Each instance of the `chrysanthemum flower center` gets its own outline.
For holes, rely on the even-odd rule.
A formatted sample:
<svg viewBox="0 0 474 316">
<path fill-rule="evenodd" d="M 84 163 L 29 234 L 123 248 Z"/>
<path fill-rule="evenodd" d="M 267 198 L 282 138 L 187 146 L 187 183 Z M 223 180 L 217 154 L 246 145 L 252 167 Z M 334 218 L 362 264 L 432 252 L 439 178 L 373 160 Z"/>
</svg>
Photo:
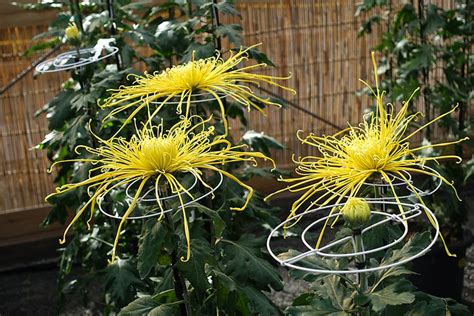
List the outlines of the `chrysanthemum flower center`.
<svg viewBox="0 0 474 316">
<path fill-rule="evenodd" d="M 176 171 L 175 162 L 178 156 L 179 152 L 178 144 L 172 139 L 159 137 L 157 138 L 149 138 L 142 140 L 141 145 L 141 149 L 140 151 L 141 155 L 140 160 L 144 169 L 148 171 L 157 172 L 171 172 Z"/>
<path fill-rule="evenodd" d="M 387 162 L 387 158 L 389 151 L 385 143 L 381 139 L 374 137 L 362 137 L 360 138 L 356 138 L 351 141 L 346 148 L 346 152 L 349 157 L 350 165 L 354 168 L 358 170 L 378 170 L 383 169 Z"/>
<path fill-rule="evenodd" d="M 166 72 L 162 74 L 162 78 L 168 82 L 172 83 L 172 87 L 177 91 L 194 90 L 200 90 L 198 89 L 215 83 L 210 81 L 215 79 L 211 72 L 215 67 L 209 58 L 204 60 L 200 60 L 171 68 Z"/>
</svg>

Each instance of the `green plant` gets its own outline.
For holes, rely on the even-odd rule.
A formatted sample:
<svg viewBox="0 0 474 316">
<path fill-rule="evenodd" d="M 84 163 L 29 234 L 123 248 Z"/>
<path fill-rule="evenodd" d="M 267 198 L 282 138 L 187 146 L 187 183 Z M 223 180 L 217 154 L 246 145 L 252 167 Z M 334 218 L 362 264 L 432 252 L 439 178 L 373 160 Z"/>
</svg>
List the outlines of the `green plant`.
<svg viewBox="0 0 474 316">
<path fill-rule="evenodd" d="M 421 93 L 414 100 L 423 101 L 425 117 L 427 121 L 457 105 L 457 117 L 443 117 L 438 123 L 442 135 L 457 139 L 471 135 L 471 140 L 463 144 L 456 145 L 454 149 L 457 155 L 465 157 L 472 152 L 474 145 L 472 138 L 472 117 L 469 117 L 469 109 L 472 105 L 474 79 L 472 46 L 474 42 L 474 4 L 470 1 L 457 0 L 451 8 L 441 8 L 431 3 L 427 4 L 423 1 L 418 1 L 416 6 L 411 2 L 403 4 L 388 0 L 374 1 L 368 0 L 362 2 L 358 7 L 356 15 L 365 13 L 369 16 L 360 28 L 359 35 L 370 34 L 375 25 L 381 25 L 383 32 L 379 42 L 374 48 L 384 55 L 378 71 L 384 78 L 381 85 L 387 92 L 387 96 L 393 101 L 405 100 L 414 88 L 421 87 Z M 452 243 L 463 239 L 463 229 L 461 229 L 467 218 L 467 210 L 452 192 L 442 189 L 430 203 L 440 219 L 448 238 Z M 440 166 L 433 165 L 441 174 L 452 179 L 457 179 L 455 185 L 462 198 L 464 189 L 472 174 L 472 160 L 463 165 L 444 164 Z M 425 132 L 425 144 L 435 139 L 434 127 L 428 127 Z M 428 152 L 427 155 L 433 155 L 433 152 Z M 450 149 L 443 152 L 454 151 Z"/>
<path fill-rule="evenodd" d="M 412 147 L 410 139 L 441 118 L 451 115 L 452 109 L 412 130 L 408 127 L 421 113 L 408 114 L 414 90 L 398 111 L 395 103 L 384 104 L 384 91 L 380 89 L 374 52 L 372 56 L 375 87 L 362 80 L 377 102 L 374 111 L 365 117 L 363 122 L 355 127 L 351 126 L 332 135 L 317 136 L 311 133 L 305 137 L 296 134 L 302 144 L 315 147 L 321 155 L 297 157 L 295 175 L 291 178 L 279 178 L 289 186 L 273 193 L 269 197 L 284 191 L 301 192 L 300 197 L 293 203 L 288 219 L 273 231 L 271 237 L 282 227 L 284 237 L 294 236 L 305 244 L 304 251 L 298 252 L 290 241 L 288 250 L 278 254 L 272 253 L 282 264 L 294 269 L 293 276 L 311 282 L 312 291 L 297 298 L 287 310 L 289 315 L 317 315 L 322 314 L 345 315 L 415 315 L 421 312 L 436 315 L 454 314 L 469 315 L 468 309 L 452 300 L 439 298 L 419 291 L 405 278 L 412 273 L 405 264 L 423 255 L 433 246 L 437 236 L 443 242 L 447 256 L 454 256 L 448 249 L 435 216 L 425 205 L 424 199 L 433 192 L 420 190 L 412 177 L 418 175 L 437 179 L 454 190 L 453 185 L 437 172 L 423 165 L 428 162 L 449 159 L 463 160 L 458 156 L 434 154 L 430 156 L 419 155 L 420 151 L 444 147 L 462 142 L 465 138 Z M 429 232 L 413 234 L 413 220 L 423 218 L 437 231 L 432 238 Z M 329 214 L 314 221 L 314 215 L 322 212 Z M 344 219 L 344 226 L 337 225 L 340 216 Z M 336 232 L 324 232 L 337 226 Z"/>
<path fill-rule="evenodd" d="M 287 310 L 287 315 L 444 315 L 470 315 L 468 308 L 451 299 L 440 298 L 418 291 L 407 278 L 412 272 L 404 265 L 366 273 L 364 277 L 368 280 L 366 288 L 361 287 L 357 280 L 353 278 L 354 274 L 342 275 L 321 274 L 317 275 L 295 271 L 290 272 L 293 277 L 310 282 L 312 291 L 300 295 Z M 388 251 L 384 254 L 369 255 L 366 259 L 368 268 L 391 264 L 412 256 L 417 253 L 429 243 L 429 234 L 414 234 L 402 247 Z M 400 233 L 397 228 L 389 226 L 389 230 L 385 228 L 375 230 L 364 235 L 365 245 L 368 249 L 389 241 L 391 236 L 396 236 Z M 332 270 L 344 270 L 350 266 L 351 260 L 327 260 L 315 258 L 307 258 L 302 264 L 309 268 Z M 352 234 L 351 228 L 345 227 L 338 232 L 338 237 Z M 351 244 L 341 244 L 339 249 L 350 248 Z M 375 220 L 381 220 L 373 217 L 371 223 Z"/>
<path fill-rule="evenodd" d="M 87 230 L 86 219 L 80 219 L 72 226 L 68 244 L 61 251 L 59 287 L 62 296 L 68 293 L 82 293 L 87 299 L 87 288 L 92 281 L 103 280 L 104 296 L 98 300 L 106 314 L 113 314 L 122 309 L 121 314 L 151 313 L 157 315 L 167 315 L 180 312 L 183 298 L 194 315 L 208 315 L 221 310 L 230 315 L 270 314 L 275 315 L 281 313 L 262 291 L 282 288 L 281 279 L 274 267 L 265 261 L 265 253 L 260 252 L 265 240 L 255 235 L 261 235 L 266 226 L 276 224 L 275 210 L 268 207 L 257 193 L 244 212 L 237 214 L 228 209 L 245 204 L 247 192 L 235 182 L 225 180 L 213 199 L 186 208 L 195 213 L 194 220 L 190 221 L 191 241 L 191 257 L 187 263 L 175 259 L 186 255 L 185 233 L 179 216 L 169 216 L 164 222 L 153 219 L 128 221 L 119 238 L 120 258 L 107 267 L 107 257 L 112 248 L 111 241 L 119 224 L 96 211 L 91 221 L 91 229 Z M 131 111 L 118 113 L 105 120 L 112 109 L 100 109 L 96 106 L 112 95 L 109 90 L 132 84 L 129 74 L 139 74 L 145 69 L 151 73 L 190 60 L 193 53 L 195 60 L 215 55 L 216 49 L 221 49 L 220 40 L 225 40 L 236 49 L 240 47 L 240 27 L 235 24 L 216 24 L 216 13 L 238 15 L 232 4 L 226 1 L 168 1 L 156 6 L 125 0 L 103 3 L 70 1 L 69 6 L 62 3 L 43 3 L 26 5 L 29 9 L 62 8 L 46 33 L 38 35 L 29 53 L 57 45 L 64 37 L 65 28 L 74 20 L 80 31 L 77 47 L 93 46 L 99 38 L 112 37 L 120 51 L 118 56 L 107 61 L 86 66 L 72 72 L 62 91 L 37 114 L 47 114 L 50 132 L 38 147 L 47 151 L 52 162 L 71 159 L 90 159 L 94 153 L 74 150 L 78 145 L 97 148 L 96 135 L 102 139 L 109 139 L 120 129 L 120 136 L 129 139 L 135 132 L 134 124 L 123 125 Z M 69 213 L 79 210 L 90 197 L 86 187 L 50 197 L 52 209 L 43 224 L 48 225 L 57 221 L 65 223 Z M 86 163 L 61 164 L 55 175 L 55 181 L 58 186 L 85 181 L 93 167 Z M 239 140 L 227 139 L 233 144 L 246 144 L 256 151 L 283 147 L 270 137 L 250 131 Z M 225 115 L 241 122 L 241 128 L 245 129 L 245 106 L 237 102 L 224 102 Z M 245 168 L 238 162 L 221 167 L 243 180 L 254 174 L 270 174 L 255 168 Z M 153 118 L 154 123 L 162 122 L 168 128 L 179 120 L 174 107 L 166 107 Z M 195 109 L 197 115 L 219 117 L 221 112 L 218 102 L 210 101 Z M 126 209 L 124 192 L 121 187 L 110 192 L 116 209 Z M 265 55 L 252 48 L 248 54 L 259 62 L 270 62 Z M 222 121 L 216 120 L 212 123 L 219 134 L 224 132 Z M 145 122 L 149 119 L 145 112 L 135 115 L 136 122 Z M 81 266 L 82 273 L 78 278 L 70 273 L 76 264 Z M 214 186 L 219 179 L 208 174 L 206 182 Z M 255 99 L 255 103 L 263 107 L 261 100 Z"/>
</svg>

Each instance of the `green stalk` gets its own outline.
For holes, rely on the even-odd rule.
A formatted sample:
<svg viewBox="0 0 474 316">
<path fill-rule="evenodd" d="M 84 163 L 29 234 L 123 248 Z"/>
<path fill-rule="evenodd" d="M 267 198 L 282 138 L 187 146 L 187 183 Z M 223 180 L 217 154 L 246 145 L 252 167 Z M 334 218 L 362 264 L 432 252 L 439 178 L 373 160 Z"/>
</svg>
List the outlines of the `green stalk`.
<svg viewBox="0 0 474 316">
<path fill-rule="evenodd" d="M 176 297 L 179 301 L 183 301 L 183 304 L 180 304 L 180 312 L 182 316 L 192 316 L 191 308 L 189 304 L 189 297 L 185 281 L 180 272 L 177 266 L 178 262 L 178 255 L 175 247 L 171 255 L 172 267 Z M 177 233 L 176 232 L 172 216 L 170 212 L 166 212 L 165 217 L 167 222 L 173 235 Z M 159 190 L 166 195 L 168 194 L 167 186 Z M 167 206 L 166 205 L 166 201 L 163 201 L 163 207 Z"/>
<path fill-rule="evenodd" d="M 368 294 L 368 280 L 366 272 L 361 272 L 357 274 L 357 280 L 360 293 Z M 364 250 L 362 235 L 360 229 L 354 234 L 355 248 L 355 252 L 360 252 Z M 366 267 L 365 259 L 364 255 L 360 255 L 356 257 L 356 266 L 358 269 L 362 269 Z M 371 307 L 367 306 L 360 312 L 360 316 L 365 316 L 370 315 L 370 308 Z"/>
</svg>

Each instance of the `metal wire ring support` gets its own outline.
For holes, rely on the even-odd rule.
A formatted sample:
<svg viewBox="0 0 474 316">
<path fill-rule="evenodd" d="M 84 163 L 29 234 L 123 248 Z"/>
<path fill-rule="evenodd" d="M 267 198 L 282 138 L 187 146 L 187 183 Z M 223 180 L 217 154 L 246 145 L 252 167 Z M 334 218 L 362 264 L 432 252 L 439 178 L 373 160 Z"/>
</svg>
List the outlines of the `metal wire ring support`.
<svg viewBox="0 0 474 316">
<path fill-rule="evenodd" d="M 149 194 L 154 192 L 156 188 L 152 188 L 144 193 L 141 197 L 139 197 L 138 201 L 149 202 L 157 201 L 156 196 L 154 196 L 150 198 L 146 198 Z M 131 187 L 136 183 L 140 181 L 142 179 L 138 179 L 134 181 L 130 183 L 131 184 L 126 187 L 125 193 L 128 198 L 133 199 L 133 195 L 129 192 Z M 178 197 L 178 195 L 182 195 L 182 194 L 186 193 L 184 192 L 176 194 L 170 195 L 168 195 L 160 198 L 160 202 L 168 199 L 172 199 Z M 197 177 L 193 176 L 194 180 L 190 187 L 186 189 L 186 191 L 190 191 L 191 190 L 196 186 L 197 182 Z"/>
<path fill-rule="evenodd" d="M 103 55 L 95 56 L 96 50 L 95 48 L 87 48 L 79 50 L 79 56 L 78 56 L 76 51 L 70 51 L 60 54 L 54 58 L 45 61 L 36 66 L 36 71 L 40 73 L 50 73 L 68 70 L 80 67 L 100 61 L 109 57 L 116 54 L 120 50 L 116 47 L 113 46 L 103 47 L 101 48 L 107 50 L 107 54 Z M 71 63 L 67 63 L 68 60 L 75 60 L 76 57 L 80 57 L 79 58 L 79 61 Z M 85 58 L 80 58 L 84 54 L 93 54 L 92 56 Z"/>
<path fill-rule="evenodd" d="M 178 207 L 165 210 L 163 212 L 159 211 L 144 215 L 140 216 L 130 216 L 126 219 L 144 219 L 149 218 L 156 217 L 174 210 L 178 210 L 182 208 L 198 201 L 210 195 L 218 189 L 221 185 L 223 181 L 223 175 L 218 172 L 220 177 L 217 185 L 210 190 L 204 194 L 190 201 L 186 202 L 183 206 L 179 205 Z M 107 213 L 103 208 L 102 205 L 105 195 L 100 195 L 97 199 L 97 204 L 100 212 L 111 218 L 122 220 L 123 216 Z M 170 196 L 160 197 L 159 201 L 161 202 L 171 198 L 175 198 L 179 195 L 187 194 L 185 192 L 181 192 Z M 142 196 L 137 202 L 144 201 L 150 202 L 155 201 L 158 202 L 156 198 L 152 199 L 145 199 L 144 200 Z M 194 182 L 191 186 L 187 191 L 193 189 L 197 182 L 196 178 Z M 127 187 L 126 192 L 128 192 L 129 188 L 135 181 Z M 150 189 L 146 194 L 147 194 L 154 189 Z M 126 204 L 129 204 L 128 200 Z"/>
<path fill-rule="evenodd" d="M 408 228 L 407 220 L 421 214 L 421 209 L 427 212 L 433 219 L 435 224 L 435 234 L 430 243 L 423 249 L 414 255 L 394 263 L 370 268 L 360 268 L 362 269 L 353 268 L 346 270 L 329 270 L 317 269 L 296 265 L 295 263 L 307 257 L 314 255 L 324 257 L 330 257 L 337 258 L 350 256 L 363 255 L 386 249 L 386 245 L 381 247 L 347 254 L 329 254 L 322 251 L 328 249 L 354 237 L 348 236 L 328 244 L 318 249 L 311 247 L 306 240 L 303 241 L 310 250 L 288 259 L 282 260 L 275 254 L 271 247 L 271 240 L 274 234 L 286 224 L 305 215 L 327 209 L 345 205 L 342 203 L 334 205 L 330 205 L 320 208 L 314 209 L 298 215 L 279 224 L 276 228 L 272 230 L 267 239 L 267 248 L 271 256 L 283 266 L 312 273 L 335 274 L 348 274 L 370 272 L 389 268 L 404 264 L 413 260 L 425 254 L 435 243 L 439 235 L 439 224 L 433 212 L 428 208 L 421 204 L 416 204 L 400 203 L 400 205 L 412 208 L 405 213 L 411 215 L 404 219 L 399 215 L 386 213 L 387 212 L 373 212 L 371 213 L 385 215 L 387 218 L 368 227 L 363 230 L 362 234 L 390 220 L 393 220 L 404 225 L 404 231 L 403 235 L 406 235 Z M 399 206 L 397 202 L 384 201 L 368 201 L 369 204 L 378 204 L 382 203 Z M 338 214 L 332 214 L 322 218 L 317 221 L 318 223 L 327 219 L 333 217 L 340 215 Z M 400 242 L 404 238 L 398 238 L 397 241 Z M 306 233 L 309 228 L 305 228 L 305 235 Z M 312 226 L 316 225 L 317 223 L 313 223 Z M 395 245 L 392 242 L 390 246 Z"/>
<path fill-rule="evenodd" d="M 350 239 L 353 239 L 352 236 L 347 236 L 329 244 L 324 247 L 317 249 L 318 254 L 325 257 L 349 257 L 363 255 L 380 251 L 391 247 L 397 244 L 403 240 L 406 236 L 408 232 L 408 227 L 406 220 L 416 217 L 422 213 L 418 205 L 413 205 L 413 208 L 405 212 L 405 216 L 410 215 L 411 216 L 406 217 L 401 222 L 404 227 L 404 231 L 400 237 L 396 239 L 392 242 L 380 247 L 368 250 L 362 252 L 358 252 L 338 254 L 327 253 L 320 251 L 322 250 L 330 248 L 336 245 L 344 242 Z M 361 232 L 361 235 L 373 229 L 374 228 L 392 220 L 399 221 L 399 215 L 390 214 L 386 212 L 374 211 L 371 213 L 385 216 L 386 218 L 375 223 L 365 228 Z M 327 218 L 331 218 L 336 217 L 342 215 L 339 213 L 335 213 L 325 218 L 317 220 L 306 227 L 303 232 L 301 236 L 302 241 L 309 250 L 315 251 L 316 249 L 310 245 L 306 238 L 308 231 L 314 226 L 322 222 Z"/>
<path fill-rule="evenodd" d="M 210 95 L 212 96 L 211 98 L 201 99 L 194 99 L 190 101 L 192 104 L 203 103 L 217 100 L 214 96 Z M 176 105 L 185 103 L 184 99 L 182 102 L 178 101 L 167 101 L 166 104 L 171 105 Z M 200 97 L 209 95 L 208 91 L 204 93 L 194 94 L 192 94 L 192 97 Z M 217 94 L 221 100 L 227 96 L 225 94 L 217 93 Z M 161 101 L 152 101 L 149 103 L 154 104 L 160 104 L 163 102 Z"/>
<path fill-rule="evenodd" d="M 440 188 L 442 184 L 441 175 L 437 171 L 430 167 L 426 166 L 419 166 L 423 169 L 427 169 L 437 175 L 439 180 L 436 187 L 432 191 L 425 192 L 415 187 L 416 193 L 408 186 L 405 188 L 409 191 L 413 193 L 411 194 L 400 196 L 389 196 L 377 197 L 371 198 L 372 197 L 363 198 L 367 201 L 387 201 L 399 199 L 407 199 L 419 196 L 421 197 L 425 196 L 429 196 L 433 194 Z M 378 188 L 390 188 L 390 184 L 363 183 L 364 185 L 373 187 Z M 392 175 L 396 179 L 402 180 L 402 181 L 391 184 L 395 187 L 408 184 L 400 178 L 396 176 Z M 406 172 L 409 183 L 413 185 L 413 182 L 410 173 Z M 326 190 L 338 196 L 341 196 L 341 194 L 330 189 L 326 187 Z M 343 197 L 349 198 L 348 194 Z"/>
</svg>

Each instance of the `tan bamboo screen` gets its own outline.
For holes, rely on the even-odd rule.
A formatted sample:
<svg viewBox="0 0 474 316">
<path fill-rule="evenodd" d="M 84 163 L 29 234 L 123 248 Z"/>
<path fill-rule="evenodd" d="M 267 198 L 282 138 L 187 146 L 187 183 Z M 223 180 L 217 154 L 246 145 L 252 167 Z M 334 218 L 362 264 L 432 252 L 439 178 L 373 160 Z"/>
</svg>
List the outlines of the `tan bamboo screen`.
<svg viewBox="0 0 474 316">
<path fill-rule="evenodd" d="M 373 35 L 357 38 L 357 31 L 364 17 L 354 17 L 356 6 L 353 0 L 316 1 L 310 0 L 240 0 L 236 5 L 242 16 L 240 22 L 244 30 L 243 44 L 263 43 L 260 49 L 268 55 L 278 67 L 268 68 L 266 72 L 276 75 L 293 74 L 288 84 L 299 92 L 296 97 L 277 88 L 273 91 L 338 126 L 347 126 L 347 122 L 354 123 L 359 121 L 362 113 L 370 104 L 369 99 L 356 97 L 354 92 L 362 87 L 357 78 L 367 78 L 371 77 L 370 49 L 378 40 L 379 29 L 374 29 Z M 61 74 L 41 75 L 36 81 L 29 74 L 0 98 L 0 214 L 44 206 L 44 196 L 53 189 L 52 178 L 45 171 L 49 164 L 44 152 L 31 150 L 48 133 L 45 117 L 34 118 L 34 113 L 57 93 L 65 77 Z M 267 118 L 254 112 L 248 114 L 250 128 L 275 137 L 287 146 L 286 150 L 274 154 L 279 167 L 289 167 L 291 154 L 304 155 L 310 153 L 307 148 L 300 145 L 295 136 L 296 129 L 322 134 L 335 132 L 335 128 L 291 107 L 285 110 L 267 109 Z M 45 25 L 37 26 L 26 25 L 19 27 L 8 27 L 0 29 L 0 49 L 1 57 L 0 70 L 2 86 L 32 62 L 32 58 L 25 58 L 20 55 L 28 46 L 31 37 L 45 29 Z M 439 0 L 438 6 L 452 6 L 452 1 Z"/>
<path fill-rule="evenodd" d="M 348 123 L 357 124 L 361 119 L 363 114 L 374 102 L 366 96 L 358 97 L 354 93 L 364 87 L 359 78 L 373 83 L 373 74 L 370 56 L 371 48 L 379 42 L 383 28 L 376 26 L 371 35 L 358 38 L 357 32 L 366 16 L 354 17 L 358 1 L 347 0 L 327 1 L 301 0 L 239 0 L 236 5 L 242 16 L 241 22 L 244 32 L 244 43 L 248 45 L 262 42 L 261 48 L 278 67 L 267 69 L 273 75 L 293 74 L 287 85 L 298 91 L 296 97 L 278 88 L 269 89 L 302 107 L 340 127 L 347 127 Z M 285 110 L 271 108 L 267 110 L 268 116 L 264 117 L 254 112 L 248 114 L 250 128 L 275 137 L 287 146 L 286 150 L 273 152 L 280 167 L 292 167 L 291 154 L 300 155 L 317 154 L 316 149 L 300 144 L 296 137 L 297 130 L 319 134 L 332 134 L 336 128 L 291 107 Z M 454 1 L 448 0 L 428 1 L 440 7 L 449 8 L 454 7 Z M 431 82 L 442 77 L 441 63 L 431 74 Z M 392 1 L 392 14 L 407 1 Z M 415 106 L 424 112 L 424 105 L 421 97 Z M 435 138 L 443 137 L 435 127 Z M 385 16 L 391 13 L 383 12 Z"/>
<path fill-rule="evenodd" d="M 44 116 L 35 119 L 34 113 L 55 96 L 60 89 L 61 83 L 65 80 L 65 75 L 46 75 L 34 80 L 31 74 L 21 80 L 0 97 L 0 213 L 10 212 L 27 208 L 34 208 L 44 205 L 44 196 L 53 189 L 51 176 L 45 173 L 48 163 L 44 152 L 32 148 L 41 141 L 48 131 L 46 120 Z M 28 48 L 33 36 L 45 30 L 45 24 L 12 27 L 0 29 L 0 52 L 1 56 L 0 71 L 0 85 L 3 87 L 19 73 L 30 65 L 38 56 L 27 58 L 22 55 Z"/>
<path fill-rule="evenodd" d="M 242 14 L 242 26 L 244 30 L 244 40 L 245 44 L 262 43 L 261 48 L 278 67 L 267 69 L 273 75 L 286 75 L 291 72 L 292 77 L 287 84 L 298 92 L 296 96 L 279 89 L 271 89 L 276 93 L 338 126 L 347 126 L 347 122 L 356 122 L 366 106 L 361 99 L 355 96 L 355 91 L 361 88 L 357 78 L 367 78 L 371 65 L 369 61 L 370 49 L 377 39 L 373 36 L 357 39 L 357 31 L 363 19 L 353 17 L 356 10 L 355 2 L 350 0 L 326 1 L 298 0 L 294 1 L 239 1 L 236 6 Z M 250 128 L 261 131 L 278 139 L 288 147 L 284 150 L 273 153 L 280 167 L 287 167 L 291 166 L 291 154 L 305 155 L 309 153 L 307 146 L 301 146 L 296 138 L 296 130 L 321 134 L 334 132 L 335 128 L 291 107 L 285 110 L 271 108 L 267 110 L 268 116 L 264 117 L 255 112 L 248 114 Z"/>
</svg>

